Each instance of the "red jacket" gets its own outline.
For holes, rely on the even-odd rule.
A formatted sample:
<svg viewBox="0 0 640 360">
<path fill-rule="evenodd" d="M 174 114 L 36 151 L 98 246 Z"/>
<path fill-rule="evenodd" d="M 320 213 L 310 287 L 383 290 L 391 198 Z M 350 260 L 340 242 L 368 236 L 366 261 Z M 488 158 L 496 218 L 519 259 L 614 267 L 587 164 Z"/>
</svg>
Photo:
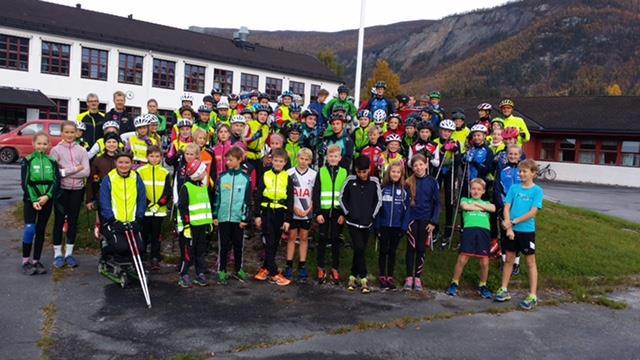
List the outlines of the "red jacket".
<svg viewBox="0 0 640 360">
<path fill-rule="evenodd" d="M 380 158 L 383 151 L 381 148 L 376 145 L 368 145 L 360 152 L 360 156 L 364 156 L 369 157 L 370 161 L 370 176 L 374 176 L 379 177 L 379 170 Z"/>
</svg>

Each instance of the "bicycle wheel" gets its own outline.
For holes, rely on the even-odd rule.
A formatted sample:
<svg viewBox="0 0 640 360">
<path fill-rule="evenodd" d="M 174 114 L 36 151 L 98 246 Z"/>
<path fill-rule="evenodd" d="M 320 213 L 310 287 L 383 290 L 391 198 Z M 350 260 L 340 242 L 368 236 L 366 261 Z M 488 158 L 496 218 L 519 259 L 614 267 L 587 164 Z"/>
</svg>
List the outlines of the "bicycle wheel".
<svg viewBox="0 0 640 360">
<path fill-rule="evenodd" d="M 545 179 L 551 181 L 555 180 L 557 176 L 557 175 L 556 171 L 550 168 L 545 172 Z"/>
</svg>

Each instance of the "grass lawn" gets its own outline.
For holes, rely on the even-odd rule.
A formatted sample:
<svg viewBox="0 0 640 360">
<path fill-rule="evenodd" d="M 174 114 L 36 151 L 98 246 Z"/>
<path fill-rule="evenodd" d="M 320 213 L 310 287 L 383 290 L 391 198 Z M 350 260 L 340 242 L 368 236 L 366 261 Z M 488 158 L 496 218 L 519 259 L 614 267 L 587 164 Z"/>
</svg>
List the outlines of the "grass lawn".
<svg viewBox="0 0 640 360">
<path fill-rule="evenodd" d="M 538 230 L 536 240 L 537 259 L 540 276 L 540 287 L 549 289 L 558 288 L 568 289 L 577 292 L 583 292 L 591 286 L 608 285 L 612 286 L 629 284 L 632 276 L 640 273 L 640 225 L 594 212 L 570 207 L 545 201 L 544 208 L 539 214 L 537 221 Z M 447 251 L 428 251 L 423 279 L 428 288 L 445 289 L 449 284 L 458 252 L 453 250 Z M 88 232 L 87 210 L 81 210 L 77 243 L 79 247 L 98 248 L 98 244 Z M 461 288 L 475 288 L 478 281 L 478 264 L 471 259 L 461 280 Z M 396 279 L 403 279 L 405 275 L 405 258 L 406 240 L 402 239 L 398 250 L 396 268 Z M 369 243 L 367 255 L 369 273 L 377 278 L 377 254 L 375 250 L 375 241 L 372 236 Z M 351 248 L 344 248 L 341 257 L 341 274 L 345 277 L 349 275 L 352 255 Z M 500 279 L 497 262 L 493 262 L 490 271 L 489 286 L 493 289 L 498 287 Z M 513 279 L 515 286 L 527 287 L 526 268 L 523 258 L 521 275 Z M 312 250 L 308 258 L 308 269 L 315 274 L 315 251 Z M 21 219 L 22 208 L 20 204 L 14 213 L 17 219 Z M 330 249 L 327 249 L 327 264 L 330 264 Z M 167 221 L 165 224 L 166 230 L 162 233 L 169 234 Z M 347 242 L 349 241 L 348 232 L 345 232 Z M 279 250 L 284 252 L 284 245 Z M 254 251 L 248 248 L 244 251 Z M 49 226 L 53 221 L 53 215 Z"/>
</svg>

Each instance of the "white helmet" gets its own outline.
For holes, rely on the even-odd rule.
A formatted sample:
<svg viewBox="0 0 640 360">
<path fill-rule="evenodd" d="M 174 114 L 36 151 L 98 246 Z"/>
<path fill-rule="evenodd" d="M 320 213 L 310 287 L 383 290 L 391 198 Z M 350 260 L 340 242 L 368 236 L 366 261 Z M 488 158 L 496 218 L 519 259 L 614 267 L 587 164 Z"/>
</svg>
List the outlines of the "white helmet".
<svg viewBox="0 0 640 360">
<path fill-rule="evenodd" d="M 153 114 L 149 113 L 143 115 L 143 118 L 146 118 L 148 122 L 149 125 L 158 124 L 159 124 L 159 120 L 157 116 Z"/>
<path fill-rule="evenodd" d="M 219 101 L 216 106 L 217 109 L 229 109 L 229 103 L 226 101 Z"/>
<path fill-rule="evenodd" d="M 470 133 L 479 132 L 487 133 L 488 132 L 487 127 L 481 124 L 476 124 L 472 126 L 470 130 Z"/>
<path fill-rule="evenodd" d="M 149 118 L 141 115 L 139 116 L 137 116 L 134 120 L 134 127 L 137 128 L 147 126 L 149 125 Z"/>
<path fill-rule="evenodd" d="M 234 115 L 231 119 L 230 123 L 233 124 L 237 123 L 246 124 L 246 120 L 244 116 L 240 115 Z"/>
<path fill-rule="evenodd" d="M 444 129 L 454 131 L 456 130 L 456 126 L 454 122 L 452 120 L 448 119 L 445 119 L 440 122 L 439 127 L 440 129 Z"/>
<path fill-rule="evenodd" d="M 380 108 L 373 113 L 373 119 L 376 124 L 379 124 L 385 121 L 386 119 L 386 112 Z"/>
<path fill-rule="evenodd" d="M 188 119 L 181 119 L 177 121 L 177 124 L 176 124 L 178 128 L 185 127 L 192 127 L 193 125 L 192 121 Z"/>
<path fill-rule="evenodd" d="M 193 103 L 194 99 L 192 95 L 187 93 L 185 93 L 180 97 L 181 102 L 185 101 L 189 101 Z"/>
<path fill-rule="evenodd" d="M 83 122 L 76 122 L 76 128 L 77 130 L 86 131 L 86 124 Z"/>
<path fill-rule="evenodd" d="M 385 139 L 385 143 L 389 143 L 395 141 L 402 143 L 402 139 L 399 134 L 394 133 L 390 133 L 392 134 L 387 135 Z"/>
<path fill-rule="evenodd" d="M 105 121 L 102 126 L 103 131 L 110 127 L 113 127 L 117 129 L 118 131 L 120 128 L 118 122 L 110 120 L 109 121 Z"/>
<path fill-rule="evenodd" d="M 492 105 L 488 103 L 480 103 L 482 104 L 478 105 L 477 110 L 491 111 L 492 109 Z"/>
</svg>

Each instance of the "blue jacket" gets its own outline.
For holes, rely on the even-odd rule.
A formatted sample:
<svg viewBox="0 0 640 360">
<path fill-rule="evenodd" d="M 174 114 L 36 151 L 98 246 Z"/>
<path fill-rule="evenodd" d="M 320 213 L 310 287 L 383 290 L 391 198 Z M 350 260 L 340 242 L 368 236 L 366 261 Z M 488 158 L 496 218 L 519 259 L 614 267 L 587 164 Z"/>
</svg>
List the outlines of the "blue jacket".
<svg viewBox="0 0 640 360">
<path fill-rule="evenodd" d="M 416 198 L 414 202 L 415 204 L 409 208 L 409 214 L 405 218 L 405 224 L 403 224 L 403 228 L 408 228 L 410 222 L 414 220 L 426 220 L 431 224 L 436 225 L 439 223 L 440 211 L 440 198 L 439 187 L 435 179 L 432 176 L 428 175 L 422 178 L 417 178 L 416 185 Z"/>
<path fill-rule="evenodd" d="M 408 225 L 404 218 L 408 216 L 408 212 L 411 202 L 411 198 L 409 192 L 398 184 L 395 183 L 390 185 L 383 187 L 381 191 L 382 195 L 382 205 L 375 221 L 374 227 L 378 232 L 382 227 L 400 228 L 404 231 L 408 230 L 403 226 Z"/>
<path fill-rule="evenodd" d="M 473 145 L 468 151 L 463 160 L 469 164 L 468 172 L 469 176 L 468 179 L 473 179 L 477 178 L 486 179 L 488 174 L 493 170 L 493 153 L 489 147 L 485 144 L 479 146 Z"/>
<path fill-rule="evenodd" d="M 213 218 L 221 222 L 231 222 L 233 223 L 248 222 L 250 208 L 251 194 L 251 186 L 249 176 L 241 170 L 228 170 L 221 175 L 216 186 L 215 200 L 213 208 Z"/>
<path fill-rule="evenodd" d="M 512 185 L 521 183 L 521 180 L 519 174 L 518 164 L 507 163 L 501 171 L 497 175 L 497 177 L 494 183 L 494 202 L 497 208 L 504 208 L 504 200 L 508 192 Z"/>
<path fill-rule="evenodd" d="M 372 114 L 377 110 L 381 109 L 384 110 L 387 116 L 395 112 L 394 104 L 390 100 L 385 97 L 380 98 L 374 95 L 369 101 L 367 107 Z"/>
<path fill-rule="evenodd" d="M 112 210 L 111 195 L 111 182 L 109 176 L 104 176 L 100 183 L 99 202 L 99 209 L 101 218 L 106 222 L 110 222 L 116 218 Z M 136 186 L 137 194 L 136 214 L 135 215 L 136 221 L 142 221 L 147 205 L 146 191 L 144 183 L 140 176 L 137 176 Z"/>
<path fill-rule="evenodd" d="M 326 120 L 323 115 L 323 112 L 325 105 L 324 103 L 320 103 L 316 101 L 312 101 L 309 105 L 309 109 L 311 109 L 315 110 L 318 114 L 317 119 L 316 132 L 317 130 L 316 136 L 320 136 L 324 130 L 326 125 L 325 122 Z"/>
</svg>

